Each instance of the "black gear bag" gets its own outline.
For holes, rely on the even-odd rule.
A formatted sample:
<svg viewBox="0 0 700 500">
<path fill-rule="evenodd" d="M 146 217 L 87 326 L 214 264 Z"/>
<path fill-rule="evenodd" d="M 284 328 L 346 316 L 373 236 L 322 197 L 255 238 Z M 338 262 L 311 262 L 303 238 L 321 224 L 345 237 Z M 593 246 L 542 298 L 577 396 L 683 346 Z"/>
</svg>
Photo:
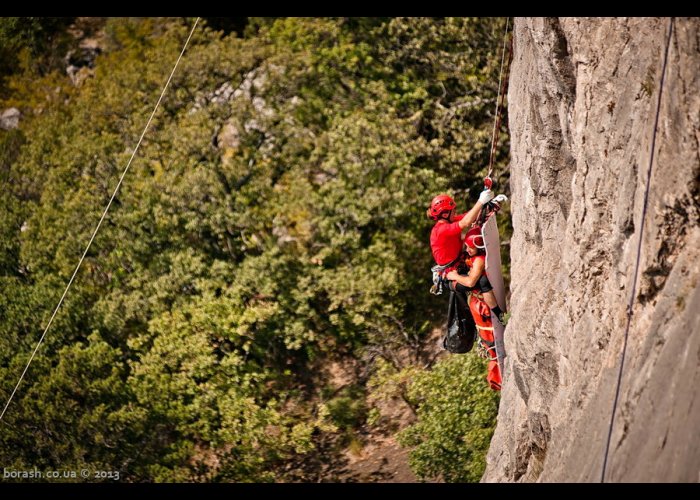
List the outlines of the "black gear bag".
<svg viewBox="0 0 700 500">
<path fill-rule="evenodd" d="M 452 353 L 467 353 L 472 349 L 476 335 L 476 325 L 468 309 L 464 295 L 451 289 L 450 293 L 448 311 L 447 331 L 443 341 L 443 345 L 445 349 Z"/>
</svg>

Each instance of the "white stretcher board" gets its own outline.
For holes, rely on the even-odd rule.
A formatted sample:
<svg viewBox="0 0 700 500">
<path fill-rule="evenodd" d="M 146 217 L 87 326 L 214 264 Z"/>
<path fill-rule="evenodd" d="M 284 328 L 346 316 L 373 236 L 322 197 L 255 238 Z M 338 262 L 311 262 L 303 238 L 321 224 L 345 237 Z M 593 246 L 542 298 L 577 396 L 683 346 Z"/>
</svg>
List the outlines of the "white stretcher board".
<svg viewBox="0 0 700 500">
<path fill-rule="evenodd" d="M 500 241 L 498 229 L 496 222 L 496 213 L 493 213 L 482 226 L 482 234 L 484 241 L 486 252 L 486 273 L 494 292 L 498 305 L 502 311 L 507 312 L 505 288 L 502 272 L 500 252 Z M 506 356 L 504 341 L 504 334 L 505 328 L 492 311 L 491 315 L 499 367 L 501 368 L 501 376 L 504 376 L 503 369 L 504 367 L 503 360 Z"/>
</svg>

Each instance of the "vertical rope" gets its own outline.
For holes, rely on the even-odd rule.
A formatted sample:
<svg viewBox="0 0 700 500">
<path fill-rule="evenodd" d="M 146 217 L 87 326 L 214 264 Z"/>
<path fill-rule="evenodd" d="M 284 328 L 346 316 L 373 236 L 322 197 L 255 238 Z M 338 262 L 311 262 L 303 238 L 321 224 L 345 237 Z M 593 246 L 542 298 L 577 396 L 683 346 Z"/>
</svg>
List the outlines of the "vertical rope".
<svg viewBox="0 0 700 500">
<path fill-rule="evenodd" d="M 502 110 L 506 84 L 502 86 L 502 80 L 506 49 L 506 44 L 508 39 L 509 23 L 509 18 L 507 18 L 506 26 L 503 39 L 502 55 L 499 76 L 498 90 L 496 102 L 496 109 L 494 119 L 494 125 L 493 129 L 489 162 L 489 168 L 487 177 L 491 177 L 493 169 L 493 165 L 500 127 Z M 512 39 L 511 42 L 509 54 L 512 53 Z M 507 83 L 507 75 L 505 81 Z"/>
<path fill-rule="evenodd" d="M 195 21 L 188 37 L 177 60 L 165 84 L 158 100 L 146 124 L 135 148 L 126 166 L 96 227 L 67 285 L 42 334 L 6 404 L 0 416 L 0 421 L 2 420 L 15 394 L 46 335 L 76 276 L 109 210 L 137 152 L 170 83 L 177 67 L 192 37 L 200 18 L 198 17 Z"/>
<path fill-rule="evenodd" d="M 647 171 L 645 192 L 644 197 L 636 259 L 632 288 L 627 307 L 627 319 L 621 356 L 617 379 L 617 384 L 610 421 L 600 482 L 604 484 L 607 467 L 612 433 L 614 425 L 614 420 L 619 400 L 621 382 L 626 355 L 630 325 L 633 312 L 633 306 L 636 293 L 641 256 L 641 249 L 647 210 L 656 139 L 662 96 L 664 85 L 671 38 L 673 29 L 674 17 L 670 18 L 658 96 L 652 136 L 650 159 Z"/>
</svg>

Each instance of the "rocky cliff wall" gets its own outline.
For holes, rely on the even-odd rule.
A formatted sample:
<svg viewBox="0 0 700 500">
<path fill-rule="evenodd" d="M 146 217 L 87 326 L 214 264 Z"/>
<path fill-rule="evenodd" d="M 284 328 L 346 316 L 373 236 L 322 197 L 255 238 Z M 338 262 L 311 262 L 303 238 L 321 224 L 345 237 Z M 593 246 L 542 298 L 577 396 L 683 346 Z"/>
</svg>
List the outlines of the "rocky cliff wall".
<svg viewBox="0 0 700 500">
<path fill-rule="evenodd" d="M 514 21 L 514 52 L 508 96 L 512 151 L 511 178 L 513 215 L 511 308 L 513 315 L 506 332 L 507 364 L 499 418 L 482 481 L 599 481 L 611 415 L 639 241 L 643 226 L 639 277 L 605 481 L 700 481 L 700 231 L 699 222 L 700 130 L 700 18 L 675 20 L 662 96 L 646 218 L 642 221 L 645 190 L 669 19 L 641 18 L 576 19 L 572 18 L 525 18 Z"/>
</svg>

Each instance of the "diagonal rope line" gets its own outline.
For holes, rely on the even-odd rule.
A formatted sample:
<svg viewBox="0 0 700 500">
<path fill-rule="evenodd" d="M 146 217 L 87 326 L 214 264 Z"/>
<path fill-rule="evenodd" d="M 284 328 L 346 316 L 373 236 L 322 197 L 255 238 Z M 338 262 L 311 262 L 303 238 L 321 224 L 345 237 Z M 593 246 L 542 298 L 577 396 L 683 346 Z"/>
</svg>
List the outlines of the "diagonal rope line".
<svg viewBox="0 0 700 500">
<path fill-rule="evenodd" d="M 647 173 L 646 183 L 640 229 L 640 233 L 637 248 L 637 253 L 632 288 L 628 305 L 627 306 L 627 319 L 619 369 L 617 379 L 617 385 L 609 427 L 603 465 L 600 482 L 605 483 L 605 475 L 607 468 L 612 433 L 614 425 L 614 419 L 618 404 L 620 392 L 621 382 L 628 341 L 629 332 L 633 311 L 633 307 L 636 291 L 641 258 L 641 249 L 644 226 L 647 211 L 652 169 L 654 157 L 656 136 L 658 127 L 659 115 L 668 59 L 671 37 L 673 29 L 674 17 L 670 18 L 664 59 L 662 69 L 652 138 L 650 158 Z"/>
<path fill-rule="evenodd" d="M 0 416 L 0 421 L 3 418 L 28 369 L 45 337 L 76 276 L 100 228 L 125 177 L 151 123 L 184 53 L 192 37 L 200 18 L 198 17 L 195 21 L 189 35 L 175 64 L 165 84 L 158 100 L 148 120 L 133 152 L 106 207 L 103 212 L 101 217 L 93 232 L 91 237 L 58 303 L 25 367 Z"/>
<path fill-rule="evenodd" d="M 496 110 L 494 118 L 494 123 L 492 135 L 491 151 L 489 165 L 489 169 L 487 177 L 490 177 L 493 169 L 493 159 L 495 146 L 497 123 L 498 125 L 499 107 L 499 103 L 501 92 L 501 86 L 505 56 L 507 36 L 509 28 L 509 17 L 507 17 L 507 21 L 503 39 L 502 57 L 501 62 L 499 76 L 498 89 L 496 103 Z"/>
</svg>

